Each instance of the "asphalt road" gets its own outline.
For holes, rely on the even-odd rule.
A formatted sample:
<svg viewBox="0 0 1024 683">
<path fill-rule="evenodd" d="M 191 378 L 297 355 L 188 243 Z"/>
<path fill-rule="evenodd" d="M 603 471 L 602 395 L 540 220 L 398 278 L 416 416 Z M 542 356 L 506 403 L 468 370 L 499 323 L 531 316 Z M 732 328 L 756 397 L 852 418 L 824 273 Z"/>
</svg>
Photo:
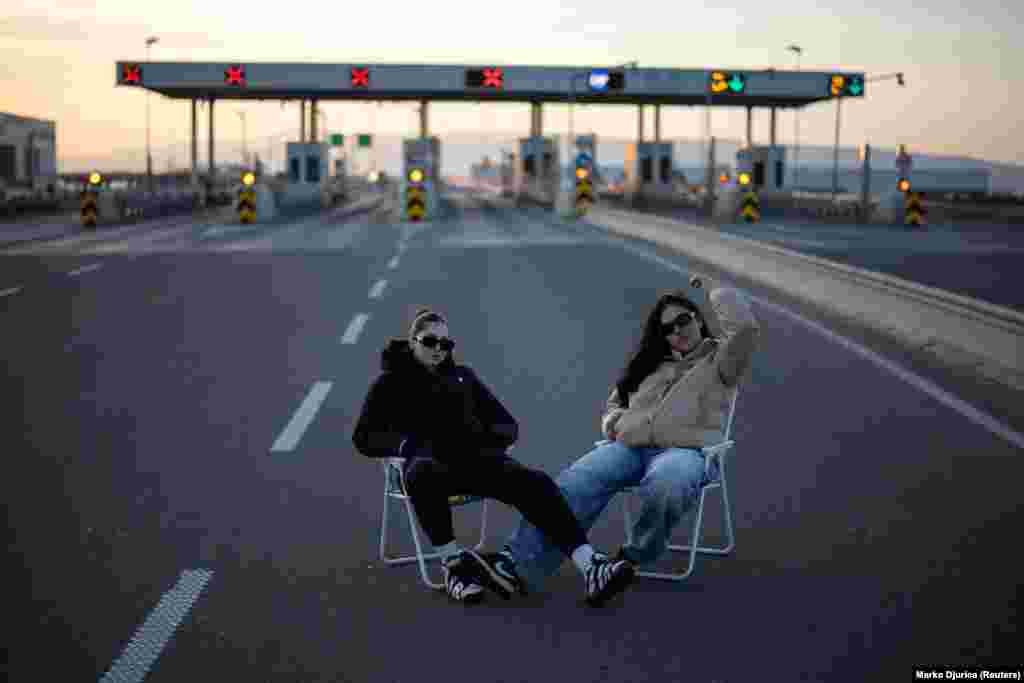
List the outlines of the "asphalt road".
<svg viewBox="0 0 1024 683">
<path fill-rule="evenodd" d="M 720 225 L 720 229 L 731 234 L 780 246 L 799 252 L 882 273 L 1015 309 L 1024 312 L 1024 229 L 1014 224 L 982 224 L 968 223 L 933 225 L 915 229 L 882 225 L 826 224 L 808 219 L 765 216 L 761 222 L 754 224 L 737 223 Z M 703 223 L 694 208 L 650 209 L 660 215 Z"/>
<path fill-rule="evenodd" d="M 244 232 L 196 228 L 0 253 L 0 296 L 2 398 L 9 411 L 0 434 L 7 533 L 5 565 L 15 571 L 8 601 L 8 680 L 97 680 L 132 650 L 131 637 L 171 600 L 182 618 L 144 680 L 349 681 L 834 681 L 907 680 L 913 664 L 1022 663 L 1019 652 L 1020 570 L 1012 551 L 1021 526 L 1021 449 L 775 307 L 756 306 L 765 339 L 737 408 L 735 458 L 729 471 L 739 545 L 729 558 L 699 560 L 695 575 L 681 586 L 641 579 L 624 595 L 598 611 L 583 606 L 583 584 L 570 562 L 538 594 L 464 608 L 423 587 L 413 567 L 389 568 L 376 558 L 383 499 L 380 465 L 353 452 L 350 432 L 387 337 L 403 334 L 409 313 L 422 303 L 448 312 L 460 359 L 471 364 L 522 423 L 516 458 L 554 474 L 591 448 L 605 397 L 657 292 L 679 285 L 695 265 L 662 249 L 606 236 L 584 222 L 566 226 L 541 209 L 509 209 L 460 195 L 449 200 L 442 220 L 416 226 L 393 224 L 379 212 L 329 212 Z M 920 362 L 861 331 L 831 327 L 833 331 L 901 362 L 946 390 L 1020 428 L 1012 398 Z M 328 389 L 292 451 L 270 450 L 317 386 Z M 623 540 L 621 506 L 614 504 L 591 534 L 596 545 L 613 552 Z M 497 549 L 519 518 L 514 511 L 493 503 L 489 522 L 491 546 Z M 209 571 L 204 586 L 184 598 L 176 591 L 184 572 Z M 460 540 L 472 540 L 478 513 L 465 507 L 455 516 Z M 829 319 L 781 299 L 771 301 L 830 327 Z M 720 538 L 720 515 L 710 506 L 706 541 Z M 733 281 L 761 300 L 772 297 L 736 276 Z"/>
</svg>

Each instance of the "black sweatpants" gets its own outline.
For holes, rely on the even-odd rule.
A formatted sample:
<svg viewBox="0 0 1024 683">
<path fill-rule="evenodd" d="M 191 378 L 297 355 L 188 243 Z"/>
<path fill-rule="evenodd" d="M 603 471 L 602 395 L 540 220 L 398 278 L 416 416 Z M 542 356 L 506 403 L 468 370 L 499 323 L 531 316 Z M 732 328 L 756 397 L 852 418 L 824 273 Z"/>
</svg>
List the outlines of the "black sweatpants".
<svg viewBox="0 0 1024 683">
<path fill-rule="evenodd" d="M 472 495 L 495 499 L 517 509 L 525 519 L 540 530 L 567 556 L 587 541 L 586 535 L 554 480 L 542 471 L 529 468 L 507 456 L 487 454 L 471 454 L 454 462 L 442 462 L 434 457 L 415 455 L 404 462 L 404 473 L 407 491 L 420 522 L 433 545 L 441 546 L 455 540 L 449 495 Z"/>
</svg>

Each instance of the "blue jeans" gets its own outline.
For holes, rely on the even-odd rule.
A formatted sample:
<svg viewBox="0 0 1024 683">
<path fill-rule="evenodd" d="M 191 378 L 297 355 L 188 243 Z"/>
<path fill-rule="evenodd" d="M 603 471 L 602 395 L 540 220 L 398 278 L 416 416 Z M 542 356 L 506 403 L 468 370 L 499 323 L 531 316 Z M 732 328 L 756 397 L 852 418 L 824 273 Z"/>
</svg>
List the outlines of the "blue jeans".
<svg viewBox="0 0 1024 683">
<path fill-rule="evenodd" d="M 588 532 L 613 498 L 626 487 L 636 486 L 642 502 L 640 514 L 634 521 L 632 543 L 623 545 L 628 557 L 638 565 L 655 561 L 666 549 L 672 530 L 697 501 L 702 487 L 719 476 L 717 465 L 713 463 L 705 476 L 705 456 L 697 449 L 629 448 L 615 441 L 595 448 L 561 473 L 555 480 L 581 526 Z M 557 571 L 565 556 L 547 536 L 524 519 L 506 544 L 516 559 L 517 570 L 525 582 L 534 588 Z"/>
</svg>

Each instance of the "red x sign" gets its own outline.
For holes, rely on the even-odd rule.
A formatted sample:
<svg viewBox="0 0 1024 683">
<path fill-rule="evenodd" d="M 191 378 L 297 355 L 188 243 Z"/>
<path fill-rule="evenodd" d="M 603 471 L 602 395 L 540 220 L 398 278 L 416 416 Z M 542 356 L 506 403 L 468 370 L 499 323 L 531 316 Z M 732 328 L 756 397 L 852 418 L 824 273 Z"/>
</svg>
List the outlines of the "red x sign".
<svg viewBox="0 0 1024 683">
<path fill-rule="evenodd" d="M 138 65 L 125 65 L 123 68 L 123 81 L 127 84 L 141 84 L 141 67 Z"/>
<path fill-rule="evenodd" d="M 351 87 L 369 87 L 369 68 L 352 68 L 350 73 L 351 75 Z"/>
<path fill-rule="evenodd" d="M 245 72 L 243 66 L 229 66 L 227 70 L 225 70 L 225 83 L 228 85 L 234 85 L 245 86 Z"/>
<path fill-rule="evenodd" d="M 501 67 L 496 67 L 492 69 L 483 68 L 483 73 L 484 77 L 482 87 L 487 87 L 502 88 L 503 84 L 503 75 Z"/>
</svg>

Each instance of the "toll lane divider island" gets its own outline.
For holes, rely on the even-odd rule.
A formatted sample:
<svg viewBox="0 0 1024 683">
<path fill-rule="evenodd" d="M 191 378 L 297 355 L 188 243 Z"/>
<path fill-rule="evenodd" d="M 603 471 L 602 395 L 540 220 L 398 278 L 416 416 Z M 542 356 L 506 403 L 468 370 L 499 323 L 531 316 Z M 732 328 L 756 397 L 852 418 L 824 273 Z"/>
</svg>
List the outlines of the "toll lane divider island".
<svg viewBox="0 0 1024 683">
<path fill-rule="evenodd" d="M 968 368 L 979 375 L 1018 390 L 1024 390 L 1024 314 L 1014 310 L 868 270 L 842 264 L 671 219 L 594 206 L 586 218 L 591 223 L 615 233 L 656 243 L 728 272 L 732 272 L 859 323 L 914 348 L 930 352 L 950 366 Z"/>
</svg>

